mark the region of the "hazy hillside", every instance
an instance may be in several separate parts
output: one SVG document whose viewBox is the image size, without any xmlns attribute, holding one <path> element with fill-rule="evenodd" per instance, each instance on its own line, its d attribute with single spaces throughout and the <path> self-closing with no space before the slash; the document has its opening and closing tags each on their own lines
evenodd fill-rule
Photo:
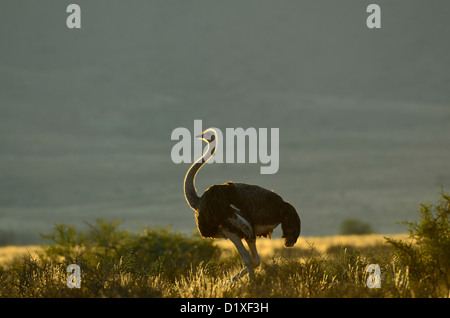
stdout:
<svg viewBox="0 0 450 318">
<path fill-rule="evenodd" d="M 2 0 L 0 5 L 0 232 L 11 231 L 18 242 L 33 240 L 39 232 L 48 232 L 56 221 L 82 225 L 99 217 L 123 219 L 128 226 L 172 224 L 174 228 L 190 232 L 195 226 L 193 214 L 184 201 L 182 184 L 188 165 L 171 163 L 170 152 L 175 142 L 169 138 L 173 129 L 184 126 L 193 132 L 193 119 L 203 119 L 203 128 L 252 127 L 280 128 L 280 169 L 276 175 L 259 175 L 260 164 L 227 164 L 207 165 L 199 174 L 196 184 L 200 193 L 210 185 L 230 180 L 260 184 L 281 194 L 297 208 L 301 216 L 305 236 L 335 234 L 342 219 L 353 217 L 369 222 L 379 232 L 396 232 L 404 228 L 394 222 L 415 218 L 418 204 L 436 198 L 440 186 L 450 187 L 448 164 L 450 159 L 450 44 L 448 40 L 450 3 L 446 1 L 376 1 L 382 8 L 382 30 L 369 30 L 365 25 L 367 1 L 137 1 L 76 1 L 82 7 L 82 29 L 69 31 L 65 24 L 67 2 Z"/>
</svg>

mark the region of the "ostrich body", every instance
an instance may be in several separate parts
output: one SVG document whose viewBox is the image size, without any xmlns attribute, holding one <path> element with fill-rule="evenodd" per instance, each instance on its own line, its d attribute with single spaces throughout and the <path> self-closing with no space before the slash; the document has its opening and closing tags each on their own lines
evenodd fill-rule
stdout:
<svg viewBox="0 0 450 318">
<path fill-rule="evenodd" d="M 201 136 L 196 137 L 208 142 L 208 148 L 204 155 L 191 166 L 186 175 L 184 182 L 184 190 L 186 199 L 191 208 L 195 211 L 195 217 L 199 233 L 205 238 L 221 238 L 230 239 L 236 247 L 246 267 L 233 279 L 239 278 L 248 273 L 251 279 L 254 277 L 253 270 L 261 263 L 256 248 L 256 238 L 261 236 L 271 237 L 274 228 L 281 224 L 286 247 L 291 247 L 295 244 L 300 233 L 301 221 L 294 207 L 282 199 L 278 194 L 257 185 L 228 182 L 224 184 L 214 185 L 208 188 L 200 198 L 195 187 L 195 177 L 200 168 L 214 155 L 217 142 L 217 133 L 212 129 L 206 129 Z M 246 241 L 249 248 L 249 252 L 243 245 L 242 238 Z"/>
</svg>

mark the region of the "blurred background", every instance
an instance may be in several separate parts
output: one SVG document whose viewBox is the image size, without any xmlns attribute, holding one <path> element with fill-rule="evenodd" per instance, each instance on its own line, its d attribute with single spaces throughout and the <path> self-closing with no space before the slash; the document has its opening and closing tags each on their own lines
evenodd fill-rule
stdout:
<svg viewBox="0 0 450 318">
<path fill-rule="evenodd" d="M 419 204 L 438 199 L 441 189 L 450 190 L 450 3 L 446 0 L 374 1 L 381 6 L 381 29 L 368 29 L 366 8 L 372 1 L 203 0 L 61 1 L 1 0 L 0 5 L 0 237 L 4 244 L 26 244 L 39 242 L 39 233 L 49 233 L 56 223 L 64 222 L 81 228 L 99 218 L 124 220 L 123 226 L 132 229 L 148 226 L 169 226 L 178 231 L 190 233 L 195 229 L 194 215 L 184 199 L 182 184 L 189 164 L 173 164 L 170 156 L 172 147 L 171 132 L 179 126 L 193 131 L 194 119 L 201 119 L 204 128 L 280 128 L 280 167 L 275 175 L 260 175 L 260 164 L 207 164 L 197 176 L 196 185 L 200 195 L 210 185 L 229 181 L 253 183 L 273 190 L 295 206 L 302 218 L 302 235 L 334 235 L 344 220 L 355 219 L 367 223 L 378 233 L 405 232 L 405 226 L 397 222 L 415 220 Z M 81 6 L 81 29 L 68 29 L 66 7 L 74 2 Z"/>
</svg>

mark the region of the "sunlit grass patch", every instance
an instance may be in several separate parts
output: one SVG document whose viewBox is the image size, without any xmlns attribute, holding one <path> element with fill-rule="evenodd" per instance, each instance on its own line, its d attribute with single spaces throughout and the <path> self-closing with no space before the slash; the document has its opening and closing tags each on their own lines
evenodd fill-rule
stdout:
<svg viewBox="0 0 450 318">
<path fill-rule="evenodd" d="M 100 220 L 87 231 L 81 232 L 70 226 L 60 225 L 46 237 L 53 241 L 49 246 L 35 247 L 34 252 L 29 252 L 31 248 L 3 248 L 5 263 L 0 268 L 0 297 L 232 297 L 282 297 L 286 298 L 327 297 L 450 297 L 450 228 L 448 220 L 450 213 L 450 197 L 444 194 L 438 205 L 421 205 L 419 222 L 407 223 L 410 233 L 395 235 L 351 235 L 328 237 L 301 237 L 294 248 L 285 248 L 281 239 L 258 239 L 257 244 L 262 263 L 255 271 L 255 277 L 253 281 L 247 276 L 234 282 L 231 278 L 243 269 L 243 263 L 232 243 L 224 240 L 206 240 L 197 235 L 185 235 L 166 228 L 149 228 L 137 233 L 117 229 L 120 222 Z M 71 264 L 77 264 L 81 270 L 81 288 L 71 288 L 67 287 L 67 267 Z M 368 270 L 369 266 L 378 269 L 378 286 L 372 286 L 374 273 Z M 6 252 L 23 256 L 14 258 Z"/>
</svg>

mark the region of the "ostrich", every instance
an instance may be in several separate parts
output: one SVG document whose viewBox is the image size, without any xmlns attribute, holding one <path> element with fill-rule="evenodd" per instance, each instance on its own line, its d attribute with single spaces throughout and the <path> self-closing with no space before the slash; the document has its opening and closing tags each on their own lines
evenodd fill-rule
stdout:
<svg viewBox="0 0 450 318">
<path fill-rule="evenodd" d="M 233 278 L 234 282 L 248 273 L 251 280 L 255 279 L 253 269 L 260 265 L 260 260 L 256 247 L 256 237 L 271 237 L 274 228 L 281 224 L 285 247 L 291 247 L 295 244 L 300 233 L 301 221 L 294 207 L 282 199 L 278 194 L 256 185 L 229 182 L 218 185 L 213 185 L 207 189 L 201 197 L 198 196 L 195 186 L 195 177 L 201 167 L 214 155 L 218 139 L 217 134 L 213 128 L 202 131 L 202 135 L 195 137 L 205 141 L 208 145 L 207 151 L 187 170 L 184 182 L 184 193 L 188 204 L 195 212 L 195 217 L 198 229 L 203 238 L 221 238 L 230 239 L 237 249 L 245 265 L 244 269 Z M 242 239 L 246 241 L 249 251 L 243 246 Z"/>
</svg>

